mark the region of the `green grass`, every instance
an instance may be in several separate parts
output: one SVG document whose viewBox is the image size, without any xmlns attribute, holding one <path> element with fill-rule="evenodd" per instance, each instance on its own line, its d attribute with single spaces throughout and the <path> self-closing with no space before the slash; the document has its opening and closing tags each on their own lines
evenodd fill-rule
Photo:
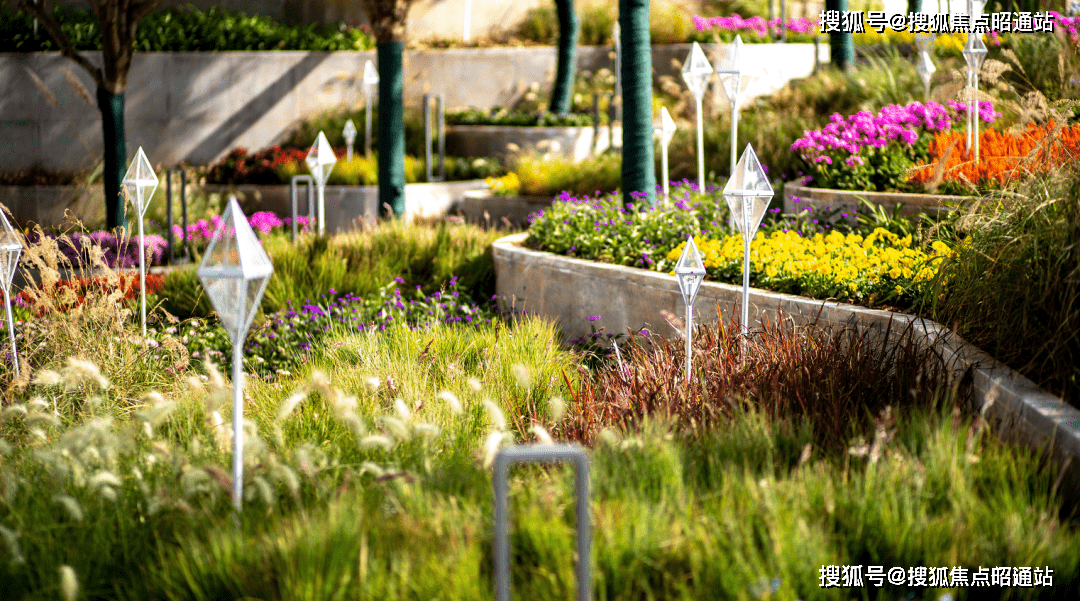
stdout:
<svg viewBox="0 0 1080 601">
<path fill-rule="evenodd" d="M 421 287 L 427 294 L 438 290 L 454 276 L 458 277 L 465 289 L 474 299 L 485 300 L 494 294 L 494 264 L 489 249 L 491 242 L 506 233 L 470 225 L 452 226 L 443 223 L 433 226 L 392 221 L 379 223 L 373 229 L 331 237 L 304 236 L 294 245 L 285 233 L 265 237 L 264 247 L 272 257 L 275 269 L 262 302 L 262 309 L 268 313 L 287 307 L 287 301 L 299 303 L 332 295 L 331 288 L 339 294 L 371 296 L 395 277 L 402 278 L 406 288 Z M 193 269 L 170 272 L 165 278 L 161 295 L 166 310 L 182 318 L 209 315 L 211 307 L 201 292 Z"/>
<path fill-rule="evenodd" d="M 89 383 L 64 391 L 79 373 L 59 373 L 57 386 L 32 385 L 9 399 L 0 417 L 0 517 L 0 597 L 56 599 L 61 565 L 75 570 L 85 599 L 333 599 L 337 598 L 488 599 L 492 596 L 490 441 L 495 433 L 523 443 L 538 440 L 533 424 L 558 433 L 560 397 L 570 399 L 590 375 L 575 356 L 560 348 L 556 328 L 534 318 L 474 327 L 442 327 L 422 333 L 396 327 L 380 333 L 332 332 L 315 361 L 291 377 L 246 383 L 248 430 L 245 515 L 237 527 L 230 516 L 228 430 L 214 427 L 214 411 L 230 424 L 228 384 L 212 371 L 204 384 L 166 399 L 134 399 L 120 389 L 97 405 L 76 402 L 95 392 Z M 924 377 L 908 393 L 923 400 L 903 410 L 875 413 L 870 440 L 818 446 L 811 419 L 757 410 L 747 402 L 695 429 L 658 414 L 644 416 L 630 426 L 601 429 L 591 450 L 595 599 L 757 598 L 775 582 L 774 599 L 876 598 L 875 590 L 818 589 L 820 565 L 949 566 L 1051 566 L 1055 587 L 1012 591 L 1003 598 L 1070 598 L 1080 566 L 1080 543 L 1069 507 L 1054 493 L 1057 473 L 1030 452 L 1000 443 Z M 531 466 L 515 468 L 511 489 L 514 592 L 523 599 L 566 599 L 574 588 L 572 470 Z M 952 591 L 961 598 L 999 598 L 1002 590 L 991 591 Z M 879 591 L 877 598 L 909 598 L 903 587 Z M 724 368 L 754 380 L 756 366 Z M 940 591 L 913 589 L 916 598 L 937 599 Z M 63 411 L 59 422 L 47 418 L 55 399 Z M 173 376 L 177 391 L 187 374 Z M 773 345 L 797 344 L 780 336 Z M 572 400 L 565 415 L 581 410 Z"/>
</svg>

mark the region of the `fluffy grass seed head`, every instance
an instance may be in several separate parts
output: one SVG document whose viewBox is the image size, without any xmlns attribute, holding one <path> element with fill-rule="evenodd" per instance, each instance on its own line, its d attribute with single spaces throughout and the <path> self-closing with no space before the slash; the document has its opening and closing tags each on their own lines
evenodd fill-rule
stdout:
<svg viewBox="0 0 1080 601">
<path fill-rule="evenodd" d="M 106 390 L 109 386 L 109 382 L 101 373 L 98 367 L 92 362 L 70 357 L 63 374 L 63 379 L 65 387 L 70 389 L 74 388 L 84 382 L 89 382 L 95 385 L 101 390 Z"/>
<path fill-rule="evenodd" d="M 53 501 L 63 507 L 69 518 L 75 522 L 82 522 L 84 517 L 84 513 L 81 506 L 75 498 L 67 495 L 57 495 L 53 497 Z"/>
<path fill-rule="evenodd" d="M 560 422 L 564 418 L 566 406 L 565 401 L 559 396 L 554 396 L 549 401 L 549 407 L 550 417 L 553 422 L 556 423 Z"/>
<path fill-rule="evenodd" d="M 76 573 L 74 569 L 67 565 L 61 565 L 59 569 L 61 595 L 64 601 L 75 601 L 79 593 L 79 585 Z"/>
<path fill-rule="evenodd" d="M 303 391 L 298 391 L 283 401 L 279 408 L 276 417 L 276 422 L 282 422 L 292 413 L 296 406 L 306 398 L 307 393 Z"/>
<path fill-rule="evenodd" d="M 512 367 L 512 373 L 514 378 L 521 387 L 527 389 L 531 387 L 532 376 L 529 369 L 524 364 L 514 364 Z"/>
<path fill-rule="evenodd" d="M 533 425 L 530 429 L 537 438 L 540 443 L 549 445 L 555 443 L 549 434 L 546 429 L 539 425 Z"/>
<path fill-rule="evenodd" d="M 474 377 L 470 377 L 467 381 L 468 385 L 473 391 L 478 392 L 482 389 L 481 381 Z"/>
<path fill-rule="evenodd" d="M 487 437 L 484 448 L 484 454 L 483 467 L 486 469 L 491 467 L 494 461 L 496 455 L 503 441 L 507 436 L 507 432 L 493 431 Z"/>
<path fill-rule="evenodd" d="M 382 448 L 385 450 L 389 450 L 393 448 L 394 442 L 390 437 L 383 435 L 369 435 L 360 440 L 359 445 L 362 450 L 368 450 L 376 448 Z"/>
<path fill-rule="evenodd" d="M 394 400 L 395 405 L 395 409 L 399 417 L 403 422 L 407 422 L 411 421 L 412 416 L 411 412 L 405 402 L 402 399 L 398 398 Z"/>
<path fill-rule="evenodd" d="M 451 392 L 447 390 L 443 390 L 438 394 L 438 398 L 444 400 L 450 407 L 454 414 L 462 414 L 462 406 L 458 398 Z"/>
<path fill-rule="evenodd" d="M 493 423 L 496 430 L 502 431 L 506 431 L 506 422 L 505 417 L 502 411 L 494 402 L 489 399 L 484 399 L 483 404 L 489 416 Z"/>
<path fill-rule="evenodd" d="M 390 434 L 395 438 L 399 440 L 405 440 L 409 438 L 408 428 L 403 421 L 391 416 L 383 416 L 380 419 Z"/>
</svg>

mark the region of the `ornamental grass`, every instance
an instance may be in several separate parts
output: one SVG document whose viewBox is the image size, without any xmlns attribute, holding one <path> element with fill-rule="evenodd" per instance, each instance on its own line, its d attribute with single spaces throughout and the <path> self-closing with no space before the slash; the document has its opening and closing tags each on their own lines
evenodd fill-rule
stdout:
<svg viewBox="0 0 1080 601">
<path fill-rule="evenodd" d="M 795 231 L 758 232 L 751 242 L 751 285 L 780 292 L 820 298 L 847 299 L 873 305 L 885 302 L 909 306 L 935 274 L 940 260 L 952 251 L 944 242 L 934 241 L 928 252 L 913 247 L 913 235 L 901 236 L 878 227 L 866 236 L 835 231 L 804 236 Z M 716 239 L 695 238 L 710 279 L 738 285 L 742 277 L 744 246 L 742 234 Z M 665 268 L 677 261 L 685 246 L 685 241 L 667 254 Z"/>
<path fill-rule="evenodd" d="M 1026 178 L 1042 176 L 1080 155 L 1080 124 L 1067 125 L 1060 122 L 1051 121 L 1043 124 L 1030 124 L 1021 131 L 1014 133 L 987 129 L 980 132 L 980 153 L 978 162 L 974 161 L 973 149 L 966 149 L 966 133 L 962 131 L 942 131 L 935 134 L 929 148 L 930 160 L 917 165 L 911 176 L 911 182 L 930 185 L 941 184 L 951 191 L 956 190 L 1014 189 Z"/>
</svg>

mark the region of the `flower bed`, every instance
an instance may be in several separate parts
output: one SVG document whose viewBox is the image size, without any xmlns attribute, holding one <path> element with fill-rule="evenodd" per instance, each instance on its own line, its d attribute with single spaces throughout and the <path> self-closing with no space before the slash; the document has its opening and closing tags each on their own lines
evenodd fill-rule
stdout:
<svg viewBox="0 0 1080 601">
<path fill-rule="evenodd" d="M 187 227 L 187 241 L 197 249 L 202 249 L 208 244 L 214 233 L 221 225 L 223 218 L 219 215 L 212 215 L 209 221 L 201 219 Z M 275 213 L 267 211 L 259 211 L 254 213 L 247 219 L 253 230 L 259 234 L 268 234 L 279 228 L 289 229 L 291 225 L 291 217 L 279 218 Z M 297 216 L 297 223 L 301 232 L 305 233 L 309 231 L 309 218 L 305 216 Z M 174 238 L 179 241 L 184 234 L 184 229 L 178 225 L 173 225 Z"/>
<path fill-rule="evenodd" d="M 59 280 L 50 285 L 36 286 L 21 291 L 13 297 L 13 308 L 24 309 L 36 316 L 40 316 L 55 312 L 65 313 L 84 305 L 88 296 L 101 297 L 115 295 L 114 299 L 117 303 L 139 300 L 141 291 L 140 274 L 133 272 L 120 272 L 110 276 L 97 276 L 89 278 L 80 276 L 67 280 Z M 163 284 L 163 276 L 156 274 L 146 274 L 146 295 L 158 294 Z"/>
<path fill-rule="evenodd" d="M 978 163 L 973 160 L 973 150 L 965 149 L 965 132 L 937 131 L 929 145 L 929 161 L 919 164 L 909 180 L 916 184 L 928 184 L 939 178 L 944 189 L 960 194 L 971 189 L 1013 189 L 1020 181 L 1029 177 L 1043 175 L 1080 155 L 1080 124 L 1060 125 L 1052 121 L 1043 125 L 1031 124 L 1023 131 L 1014 133 L 985 130 L 980 132 L 980 154 Z"/>
<path fill-rule="evenodd" d="M 69 235 L 45 233 L 36 230 L 26 233 L 26 244 L 37 244 L 43 236 L 56 241 L 59 250 L 72 267 L 83 267 L 91 247 L 98 246 L 104 252 L 102 259 L 107 267 L 125 269 L 139 266 L 138 236 L 127 237 L 104 231 L 86 233 L 78 232 Z M 144 235 L 144 243 L 148 253 L 147 267 L 164 265 L 166 241 L 161 235 Z"/>
<path fill-rule="evenodd" d="M 770 31 L 778 33 L 782 25 L 781 19 L 777 18 L 769 20 L 759 16 L 744 18 L 737 14 L 708 18 L 695 15 L 693 21 L 696 33 L 691 35 L 689 41 L 729 43 L 733 41 L 736 35 L 740 36 L 744 43 L 770 43 L 774 41 L 769 35 Z M 788 43 L 812 42 L 818 33 L 817 19 L 797 18 L 790 18 L 783 25 L 787 32 Z"/>
<path fill-rule="evenodd" d="M 936 274 L 937 259 L 952 253 L 946 244 L 934 241 L 929 253 L 912 247 L 912 235 L 900 236 L 878 227 L 865 237 L 855 233 L 843 234 L 838 231 L 806 237 L 795 231 L 775 231 L 770 235 L 759 232 L 751 242 L 751 265 L 750 282 L 754 287 L 815 298 L 852 300 L 872 306 L 886 302 L 909 306 Z M 694 237 L 710 278 L 722 282 L 738 284 L 742 278 L 744 248 L 741 234 L 719 238 Z M 672 250 L 658 267 L 669 267 L 677 262 L 685 246 L 685 242 Z"/>
<path fill-rule="evenodd" d="M 916 248 L 910 223 L 903 217 L 865 217 L 854 225 L 814 218 L 812 210 L 782 216 L 778 207 L 767 216 L 751 245 L 751 284 L 760 288 L 824 299 L 842 299 L 870 305 L 910 306 L 936 272 L 937 259 L 950 253 L 949 247 L 939 241 L 924 249 Z M 623 204 L 617 196 L 578 199 L 565 194 L 556 199 L 551 208 L 534 215 L 525 243 L 526 247 L 579 258 L 670 273 L 681 252 L 687 236 L 693 235 L 705 257 L 709 278 L 738 285 L 742 280 L 743 247 L 741 234 L 730 235 L 727 204 L 712 190 L 702 194 L 687 182 L 672 189 L 673 205 L 647 208 Z"/>
<path fill-rule="evenodd" d="M 913 185 L 908 176 L 912 167 L 932 161 L 930 146 L 935 134 L 950 131 L 952 125 L 966 120 L 966 104 L 950 101 L 946 107 L 932 101 L 925 104 L 913 102 L 905 106 L 888 105 L 876 114 L 863 111 L 845 118 L 838 114 L 832 115 L 830 123 L 820 130 L 807 131 L 791 147 L 804 161 L 816 187 L 866 191 L 912 190 Z M 998 115 L 990 102 L 983 101 L 979 107 L 979 118 L 990 124 Z"/>
<path fill-rule="evenodd" d="M 425 295 L 418 286 L 414 292 L 403 294 L 399 285 L 405 281 L 396 277 L 373 297 L 365 298 L 349 294 L 339 295 L 332 288 L 318 300 L 309 299 L 301 303 L 289 303 L 289 308 L 271 314 L 250 332 L 245 343 L 245 369 L 269 377 L 291 370 L 312 358 L 312 352 L 329 331 L 342 328 L 354 331 L 382 331 L 398 325 L 412 329 L 429 329 L 437 325 L 489 323 L 496 315 L 494 309 L 479 305 L 461 290 L 458 278 L 452 277 L 443 289 Z M 180 326 L 167 326 L 161 333 L 177 336 L 190 351 L 193 359 L 209 359 L 226 369 L 231 365 L 231 341 L 218 323 L 201 320 L 193 320 Z"/>
</svg>

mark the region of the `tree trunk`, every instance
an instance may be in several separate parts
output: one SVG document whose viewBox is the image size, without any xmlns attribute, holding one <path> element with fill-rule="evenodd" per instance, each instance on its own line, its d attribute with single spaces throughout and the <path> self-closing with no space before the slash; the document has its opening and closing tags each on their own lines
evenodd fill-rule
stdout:
<svg viewBox="0 0 1080 601">
<path fill-rule="evenodd" d="M 403 43 L 399 41 L 377 44 L 377 55 L 379 82 L 378 141 L 377 145 L 378 157 L 378 179 L 380 214 L 385 215 L 388 207 L 397 216 L 401 216 L 405 209 L 405 173 L 404 169 L 405 149 L 405 136 L 403 114 L 403 70 L 402 65 Z"/>
<path fill-rule="evenodd" d="M 852 66 L 854 62 L 854 51 L 852 34 L 849 32 L 837 31 L 829 32 L 830 40 L 830 58 L 832 65 L 841 70 L 846 70 Z M 837 10 L 842 14 L 848 10 L 848 4 L 847 0 L 826 0 L 826 10 Z"/>
<path fill-rule="evenodd" d="M 565 114 L 571 110 L 575 75 L 575 55 L 578 33 L 579 22 L 575 10 L 573 0 L 556 0 L 556 4 L 559 22 L 559 39 L 556 77 L 550 104 L 550 112 L 558 114 Z"/>
<path fill-rule="evenodd" d="M 621 74 L 624 109 L 622 160 L 622 190 L 624 202 L 628 203 L 643 199 L 650 205 L 656 204 L 656 190 L 653 141 L 652 90 L 652 68 L 649 23 L 649 0 L 619 0 L 622 57 Z"/>
<path fill-rule="evenodd" d="M 122 179 L 126 170 L 126 150 L 124 120 L 124 93 L 114 94 L 102 87 L 98 87 L 96 96 L 102 119 L 103 135 L 103 151 L 104 157 L 103 182 L 106 205 L 107 230 L 111 230 L 126 225 L 125 212 L 126 204 L 121 192 Z"/>
</svg>

